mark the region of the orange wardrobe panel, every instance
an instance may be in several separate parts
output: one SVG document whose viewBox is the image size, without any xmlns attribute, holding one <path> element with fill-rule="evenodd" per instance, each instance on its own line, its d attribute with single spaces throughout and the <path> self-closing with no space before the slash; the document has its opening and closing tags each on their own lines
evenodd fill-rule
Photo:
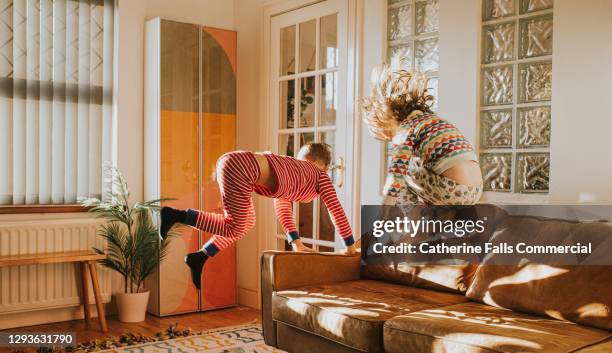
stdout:
<svg viewBox="0 0 612 353">
<path fill-rule="evenodd" d="M 163 204 L 183 209 L 191 208 L 222 213 L 222 205 L 215 176 L 215 162 L 222 154 L 235 149 L 236 121 L 236 32 L 165 20 L 157 18 L 146 23 L 145 86 L 145 199 L 164 198 L 174 199 Z M 205 265 L 202 290 L 198 291 L 192 284 L 187 266 L 182 262 L 185 254 L 199 249 L 212 235 L 185 226 L 178 236 L 171 240 L 168 255 L 157 272 L 146 282 L 151 294 L 149 312 L 161 316 L 219 308 L 236 305 L 236 246 L 223 250 Z"/>
</svg>

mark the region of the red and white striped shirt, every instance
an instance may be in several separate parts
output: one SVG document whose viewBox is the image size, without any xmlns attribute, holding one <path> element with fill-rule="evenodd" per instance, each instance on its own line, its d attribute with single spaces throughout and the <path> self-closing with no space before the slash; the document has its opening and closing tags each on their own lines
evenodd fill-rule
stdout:
<svg viewBox="0 0 612 353">
<path fill-rule="evenodd" d="M 340 235 L 347 244 L 353 242 L 352 230 L 340 203 L 329 175 L 310 161 L 299 160 L 292 157 L 278 155 L 270 153 L 265 154 L 271 169 L 275 173 L 277 180 L 276 190 L 270 190 L 257 184 L 254 191 L 259 195 L 274 198 L 275 211 L 280 222 L 286 232 L 297 232 L 292 212 L 292 202 L 298 202 L 307 203 L 319 196 L 327 208 L 334 226 Z"/>
</svg>

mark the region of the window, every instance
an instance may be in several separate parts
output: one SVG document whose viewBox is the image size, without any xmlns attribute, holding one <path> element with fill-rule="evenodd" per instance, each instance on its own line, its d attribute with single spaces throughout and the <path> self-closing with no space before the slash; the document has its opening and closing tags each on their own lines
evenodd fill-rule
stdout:
<svg viewBox="0 0 612 353">
<path fill-rule="evenodd" d="M 406 1 L 388 0 L 387 33 L 387 61 L 392 67 L 410 70 L 415 69 L 422 72 L 426 72 L 430 78 L 430 93 L 436 98 L 433 109 L 438 110 L 438 96 L 439 42 L 438 38 L 439 22 L 439 0 L 410 0 Z M 389 151 L 390 143 L 386 143 L 384 151 L 385 168 L 382 169 L 384 173 L 389 162 Z"/>
<path fill-rule="evenodd" d="M 552 73 L 553 0 L 483 0 L 483 14 L 481 48 L 481 87 L 479 129 L 480 133 L 479 150 L 486 191 L 521 193 L 549 193 L 550 160 Z"/>
<path fill-rule="evenodd" d="M 388 0 L 387 32 L 387 62 L 394 68 L 414 69 L 427 73 L 431 77 L 430 86 L 433 96 L 437 97 L 439 58 L 438 32 L 439 26 L 438 16 L 439 12 L 439 0 L 410 0 L 406 1 Z"/>
<path fill-rule="evenodd" d="M 0 205 L 45 204 L 74 204 L 78 197 L 100 197 L 103 187 L 102 166 L 104 161 L 111 159 L 111 145 L 113 66 L 113 26 L 114 0 L 6 0 L 0 9 Z"/>
</svg>

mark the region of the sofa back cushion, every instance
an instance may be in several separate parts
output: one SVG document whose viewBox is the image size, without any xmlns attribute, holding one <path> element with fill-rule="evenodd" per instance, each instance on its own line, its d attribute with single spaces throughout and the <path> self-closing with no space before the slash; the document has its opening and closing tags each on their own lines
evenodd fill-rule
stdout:
<svg viewBox="0 0 612 353">
<path fill-rule="evenodd" d="M 427 263 L 427 258 L 423 258 L 423 255 L 405 254 L 396 254 L 392 257 L 387 254 L 381 256 L 381 261 L 369 261 L 361 267 L 361 274 L 362 278 L 377 280 L 423 288 L 461 293 L 466 292 L 478 267 L 478 261 L 461 264 Z M 461 238 L 438 240 L 447 244 L 455 243 L 460 244 L 467 237 L 487 239 L 491 236 L 495 228 L 495 224 L 500 222 L 508 214 L 502 209 L 494 205 L 480 204 L 475 206 L 465 207 L 436 207 L 416 206 L 412 207 L 407 215 L 401 215 L 417 220 L 421 218 L 439 220 L 443 221 L 460 219 L 469 220 L 486 220 L 485 232 L 477 234 L 468 234 Z M 417 243 L 432 235 L 420 233 L 412 238 L 403 238 L 391 245 L 396 245 L 400 243 Z M 390 215 L 385 219 L 394 219 Z M 368 244 L 363 243 L 367 249 Z M 363 240 L 367 241 L 368 237 Z"/>
<path fill-rule="evenodd" d="M 508 254 L 493 254 L 479 267 L 466 294 L 470 299 L 498 307 L 556 318 L 610 330 L 612 329 L 612 266 L 592 265 L 554 265 L 553 262 L 537 263 L 536 255 L 520 255 L 524 259 L 516 265 L 496 265 L 491 263 L 508 263 L 499 260 L 505 256 L 504 261 L 508 260 Z M 497 225 L 494 235 L 496 242 L 507 242 L 516 243 L 522 240 L 536 244 L 571 244 L 592 242 L 594 250 L 595 245 L 609 243 L 612 238 L 612 223 L 604 222 L 583 223 L 523 216 L 508 216 Z"/>
</svg>

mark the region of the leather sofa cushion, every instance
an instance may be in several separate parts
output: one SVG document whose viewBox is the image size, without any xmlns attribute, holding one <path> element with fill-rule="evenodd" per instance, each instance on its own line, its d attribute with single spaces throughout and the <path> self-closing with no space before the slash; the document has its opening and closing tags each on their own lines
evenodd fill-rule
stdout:
<svg viewBox="0 0 612 353">
<path fill-rule="evenodd" d="M 604 329 L 612 330 L 612 266 L 567 266 L 538 264 L 527 255 L 525 261 L 519 265 L 488 265 L 506 254 L 497 254 L 490 257 L 478 270 L 471 285 L 466 294 L 471 299 L 491 305 L 519 311 L 547 316 L 562 320 L 566 320 Z M 584 243 L 587 238 L 596 244 L 605 237 L 612 237 L 612 223 L 599 222 L 593 223 L 581 223 L 531 217 L 508 217 L 497 226 L 496 239 L 501 242 L 522 239 L 536 239 L 538 244 L 567 244 L 579 241 Z"/>
<path fill-rule="evenodd" d="M 366 352 L 381 352 L 383 347 L 382 334 L 382 326 L 385 321 L 396 316 L 422 310 L 450 305 L 468 301 L 463 295 L 432 291 L 369 280 L 360 280 L 341 283 L 303 287 L 275 292 L 272 299 L 272 313 L 273 319 L 329 339 L 344 345 Z"/>
<path fill-rule="evenodd" d="M 421 263 L 430 261 L 430 257 L 414 254 L 378 255 L 368 254 L 368 263 L 362 266 L 361 273 L 362 278 L 378 280 L 436 290 L 441 290 L 459 293 L 465 293 L 469 286 L 478 267 L 478 259 L 470 263 L 449 265 L 448 263 Z M 419 205 L 406 207 L 400 212 L 400 208 L 390 209 L 394 214 L 385 216 L 386 219 L 393 219 L 398 216 L 417 220 L 422 218 L 444 221 L 460 219 L 467 220 L 485 220 L 485 232 L 468 234 L 461 238 L 457 237 L 438 241 L 450 245 L 463 243 L 467 238 L 478 239 L 483 242 L 489 239 L 495 228 L 495 225 L 507 216 L 506 211 L 495 205 L 481 204 L 472 206 L 466 207 L 432 207 Z M 418 243 L 434 234 L 421 232 L 412 237 L 405 237 L 397 241 L 394 245 L 401 243 Z M 366 250 L 369 244 L 365 244 L 371 237 L 366 235 L 363 240 Z M 376 259 L 377 255 L 381 259 Z"/>
<path fill-rule="evenodd" d="M 453 353 L 473 353 L 492 352 L 521 353 L 533 352 L 546 353 L 573 352 L 577 349 L 601 342 L 612 335 L 610 332 L 578 325 L 568 322 L 548 319 L 476 303 L 463 303 L 442 308 L 429 309 L 393 318 L 386 322 L 383 329 L 385 351 L 389 353 L 420 352 Z"/>
<path fill-rule="evenodd" d="M 608 339 L 603 342 L 597 343 L 577 351 L 574 353 L 608 353 L 612 352 L 612 338 L 611 338 L 609 339 Z"/>
</svg>

